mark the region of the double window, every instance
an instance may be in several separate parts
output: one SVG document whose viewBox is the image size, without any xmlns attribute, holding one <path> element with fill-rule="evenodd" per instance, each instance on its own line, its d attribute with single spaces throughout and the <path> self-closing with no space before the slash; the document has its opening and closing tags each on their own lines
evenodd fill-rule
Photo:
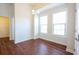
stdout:
<svg viewBox="0 0 79 59">
<path fill-rule="evenodd" d="M 62 12 L 53 13 L 52 18 L 53 22 L 52 23 L 53 27 L 52 25 L 53 30 L 52 31 L 54 35 L 65 35 L 66 33 L 66 26 L 67 22 L 66 24 L 67 18 L 67 11 L 60 11 Z M 48 27 L 47 29 L 48 23 L 48 16 L 41 16 L 40 19 L 40 33 L 47 33 L 47 31 Z"/>
</svg>

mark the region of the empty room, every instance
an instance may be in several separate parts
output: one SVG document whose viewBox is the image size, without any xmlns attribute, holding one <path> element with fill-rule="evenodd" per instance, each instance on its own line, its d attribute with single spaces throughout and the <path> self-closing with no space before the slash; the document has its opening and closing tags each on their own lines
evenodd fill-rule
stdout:
<svg viewBox="0 0 79 59">
<path fill-rule="evenodd" d="M 75 16 L 76 14 L 75 10 L 76 8 L 76 4 L 74 3 L 0 3 L 0 55 L 74 55 L 75 53 L 75 24 L 76 20 Z"/>
</svg>

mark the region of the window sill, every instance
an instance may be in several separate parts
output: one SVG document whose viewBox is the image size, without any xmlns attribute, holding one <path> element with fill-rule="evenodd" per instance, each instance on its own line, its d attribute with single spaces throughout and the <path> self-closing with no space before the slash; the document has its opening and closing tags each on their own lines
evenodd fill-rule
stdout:
<svg viewBox="0 0 79 59">
<path fill-rule="evenodd" d="M 59 35 L 53 34 L 53 36 L 60 38 L 66 38 L 66 35 Z"/>
</svg>

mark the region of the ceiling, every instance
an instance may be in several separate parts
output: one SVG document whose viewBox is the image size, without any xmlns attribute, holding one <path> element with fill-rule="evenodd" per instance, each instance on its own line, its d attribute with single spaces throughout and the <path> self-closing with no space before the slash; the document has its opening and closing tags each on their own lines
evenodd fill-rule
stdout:
<svg viewBox="0 0 79 59">
<path fill-rule="evenodd" d="M 42 8 L 48 5 L 50 3 L 31 3 L 32 7 L 33 10 L 34 8 L 34 10 Z"/>
</svg>

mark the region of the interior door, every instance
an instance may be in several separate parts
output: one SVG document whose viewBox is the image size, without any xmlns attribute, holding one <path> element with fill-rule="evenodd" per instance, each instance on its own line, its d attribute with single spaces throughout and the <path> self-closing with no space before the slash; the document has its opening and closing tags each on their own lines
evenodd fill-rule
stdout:
<svg viewBox="0 0 79 59">
<path fill-rule="evenodd" d="M 9 18 L 4 16 L 0 16 L 0 38 L 9 37 Z"/>
</svg>

